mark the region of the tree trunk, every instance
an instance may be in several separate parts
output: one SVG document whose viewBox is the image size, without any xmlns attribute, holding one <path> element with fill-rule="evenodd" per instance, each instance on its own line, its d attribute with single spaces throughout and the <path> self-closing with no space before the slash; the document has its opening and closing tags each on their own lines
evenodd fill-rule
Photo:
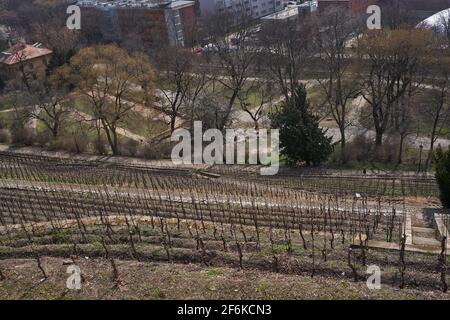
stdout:
<svg viewBox="0 0 450 320">
<path fill-rule="evenodd" d="M 431 137 L 430 147 L 425 164 L 425 168 L 424 169 L 426 173 L 428 171 L 428 167 L 431 161 L 434 149 L 435 137 L 434 133 Z"/>
<path fill-rule="evenodd" d="M 170 121 L 170 126 L 171 132 L 172 134 L 175 130 L 176 122 L 176 117 L 177 117 L 176 115 L 172 115 Z"/>
<path fill-rule="evenodd" d="M 255 130 L 259 130 L 259 125 L 258 120 L 254 119 L 253 118 L 254 124 L 254 128 Z"/>
<path fill-rule="evenodd" d="M 402 164 L 402 160 L 403 148 L 405 136 L 402 134 L 400 134 L 399 151 L 397 162 L 398 165 Z"/>
<path fill-rule="evenodd" d="M 115 127 L 111 129 L 111 130 L 113 134 L 113 155 L 119 155 L 120 153 L 119 149 L 118 148 L 118 138 L 116 130 L 116 128 Z"/>
<path fill-rule="evenodd" d="M 102 125 L 107 137 L 108 142 L 111 148 L 113 155 L 118 155 L 117 144 L 117 134 L 115 128 L 114 129 L 109 127 L 105 120 L 101 119 Z"/>
<path fill-rule="evenodd" d="M 31 88 L 29 83 L 28 78 L 26 74 L 24 65 L 21 61 L 20 65 L 20 69 L 23 83 L 24 83 L 28 91 L 30 91 Z"/>
<path fill-rule="evenodd" d="M 340 125 L 341 142 L 341 162 L 343 163 L 347 162 L 345 160 L 345 151 L 346 143 L 345 128 L 343 124 L 341 127 Z"/>
<path fill-rule="evenodd" d="M 58 135 L 59 130 L 59 126 L 58 122 L 55 122 L 55 123 L 52 129 L 52 134 L 54 139 L 56 139 Z"/>
<path fill-rule="evenodd" d="M 431 134 L 430 148 L 425 164 L 425 173 L 428 169 L 428 167 L 431 160 L 433 154 L 435 141 L 436 137 L 439 115 L 435 118 Z"/>
<path fill-rule="evenodd" d="M 240 90 L 234 90 L 233 94 L 230 99 L 229 104 L 227 107 L 228 108 L 226 113 L 222 120 L 221 118 L 220 120 L 220 124 L 218 129 L 221 131 L 223 131 L 230 115 L 234 105 L 234 103 L 236 100 Z"/>
<path fill-rule="evenodd" d="M 382 145 L 382 143 L 383 133 L 379 131 L 376 131 L 376 142 L 375 140 L 376 148 L 379 149 Z"/>
</svg>

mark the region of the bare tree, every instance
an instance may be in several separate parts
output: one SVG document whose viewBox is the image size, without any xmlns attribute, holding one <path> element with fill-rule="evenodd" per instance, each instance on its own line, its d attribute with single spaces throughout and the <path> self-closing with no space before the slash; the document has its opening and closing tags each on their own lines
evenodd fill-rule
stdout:
<svg viewBox="0 0 450 320">
<path fill-rule="evenodd" d="M 195 108 L 193 110 L 193 121 L 202 121 L 203 127 L 204 129 L 215 128 L 220 128 L 225 121 L 229 114 L 228 111 L 228 101 L 226 97 L 222 97 L 221 94 L 206 94 L 208 95 L 200 96 L 197 100 L 199 101 L 195 104 Z"/>
<path fill-rule="evenodd" d="M 413 97 L 418 87 L 419 87 L 417 83 L 416 84 L 410 83 L 408 87 L 404 96 L 399 99 L 397 103 L 394 104 L 393 109 L 392 115 L 393 121 L 393 133 L 396 133 L 398 136 L 398 146 L 397 163 L 398 165 L 402 164 L 403 160 L 403 155 L 405 143 L 406 138 L 413 133 L 415 128 L 416 128 L 417 120 L 415 107 L 412 102 L 413 102 Z"/>
<path fill-rule="evenodd" d="M 74 84 L 77 91 L 87 98 L 90 102 L 94 119 L 99 120 L 114 155 L 120 154 L 117 128 L 124 119 L 139 105 L 149 106 L 153 82 L 153 70 L 145 57 L 139 53 L 130 55 L 115 45 L 101 45 L 80 50 L 71 60 L 69 64 L 59 68 L 56 77 Z"/>
<path fill-rule="evenodd" d="M 318 79 L 320 86 L 325 93 L 325 101 L 328 111 L 333 117 L 339 128 L 341 136 L 342 158 L 343 159 L 346 142 L 345 130 L 352 123 L 348 116 L 349 111 L 347 103 L 359 93 L 359 89 L 352 81 L 352 77 L 350 74 L 351 61 L 348 48 L 350 40 L 355 37 L 361 26 L 360 20 L 354 16 L 350 15 L 347 11 L 340 8 L 333 8 L 326 11 L 319 19 L 319 30 L 317 37 L 320 64 L 325 70 L 327 75 L 325 79 Z"/>
<path fill-rule="evenodd" d="M 449 91 L 450 81 L 450 57 L 440 57 L 437 62 L 439 67 L 439 75 L 432 78 L 432 87 L 429 91 L 430 96 L 430 100 L 425 102 L 423 111 L 426 118 L 432 122 L 430 136 L 430 146 L 425 165 L 425 169 L 426 171 L 432 159 L 433 154 L 436 141 L 448 124 L 450 119 Z"/>
<path fill-rule="evenodd" d="M 392 29 L 396 29 L 402 26 L 402 25 L 411 24 L 413 20 L 413 13 L 411 9 L 408 5 L 404 0 L 388 0 L 383 2 L 381 6 L 383 14 L 382 15 L 382 20 L 383 26 Z"/>
<path fill-rule="evenodd" d="M 376 145 L 377 151 L 381 147 L 384 135 L 390 123 L 394 106 L 406 93 L 410 85 L 418 80 L 418 70 L 424 66 L 432 37 L 429 31 L 422 29 L 404 28 L 395 30 L 372 30 L 365 33 L 357 42 L 356 50 L 360 67 L 359 76 L 363 96 L 372 108 L 372 114 L 376 135 Z"/>
<path fill-rule="evenodd" d="M 194 67 L 193 72 L 195 76 L 191 78 L 186 88 L 184 99 L 184 103 L 186 106 L 186 116 L 190 121 L 190 127 L 193 128 L 195 119 L 196 109 L 199 103 L 199 100 L 208 93 L 208 87 L 210 83 L 214 81 L 214 75 L 209 75 L 199 64 L 195 64 Z"/>
<path fill-rule="evenodd" d="M 211 52 L 206 54 L 210 56 L 212 63 L 218 66 L 222 76 L 217 77 L 217 81 L 225 88 L 224 96 L 226 97 L 227 101 L 222 117 L 218 121 L 218 129 L 223 130 L 230 120 L 230 116 L 241 92 L 248 80 L 257 55 L 257 49 L 252 41 L 252 37 L 254 30 L 251 17 L 241 12 L 236 12 L 226 11 L 218 16 L 212 16 L 205 22 L 205 26 L 209 31 L 208 37 L 211 41 Z"/>
<path fill-rule="evenodd" d="M 313 54 L 313 25 L 309 19 L 304 19 L 301 23 L 296 20 L 291 20 L 281 21 L 275 20 L 268 22 L 264 22 L 261 27 L 260 37 L 261 47 L 265 49 L 260 56 L 263 65 L 269 69 L 271 77 L 277 82 L 283 93 L 286 99 L 288 99 L 304 72 L 307 59 Z"/>
<path fill-rule="evenodd" d="M 31 91 L 33 81 L 37 80 L 38 74 L 44 75 L 44 71 L 42 67 L 40 70 L 35 70 L 32 63 L 28 63 L 29 56 L 26 50 L 23 50 L 26 48 L 26 44 L 20 43 L 14 46 L 13 49 L 15 51 L 13 54 L 14 60 L 16 61 L 15 65 L 17 66 L 17 76 L 20 80 L 26 91 Z"/>
<path fill-rule="evenodd" d="M 249 115 L 252 120 L 254 124 L 254 129 L 257 130 L 259 129 L 259 122 L 264 115 L 264 112 L 267 107 L 270 106 L 276 97 L 276 91 L 272 81 L 259 79 L 253 81 L 246 90 L 242 90 L 238 97 L 240 107 L 243 111 Z"/>
<path fill-rule="evenodd" d="M 56 138 L 59 134 L 72 109 L 71 105 L 68 102 L 67 95 L 68 91 L 62 88 L 58 88 L 58 86 L 45 80 L 42 84 L 38 84 L 28 96 L 29 105 L 27 108 L 28 118 L 32 120 L 38 120 L 42 122 L 51 134 L 53 138 Z"/>
<path fill-rule="evenodd" d="M 199 64 L 198 57 L 189 50 L 178 47 L 171 47 L 162 51 L 158 59 L 158 64 L 160 69 L 159 80 L 163 87 L 160 91 L 161 105 L 162 110 L 170 116 L 170 126 L 171 132 L 175 131 L 177 118 L 182 114 L 182 109 L 186 107 L 186 103 L 192 105 L 205 86 L 206 82 L 206 77 L 204 73 L 195 73 L 200 70 L 195 70 L 196 64 Z"/>
</svg>

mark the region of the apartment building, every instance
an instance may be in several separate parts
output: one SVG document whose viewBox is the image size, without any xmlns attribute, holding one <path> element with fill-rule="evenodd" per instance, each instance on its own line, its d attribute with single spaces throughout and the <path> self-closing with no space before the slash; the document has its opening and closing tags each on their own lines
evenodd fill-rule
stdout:
<svg viewBox="0 0 450 320">
<path fill-rule="evenodd" d="M 345 8 L 355 13 L 364 13 L 368 5 L 379 4 L 383 11 L 383 8 L 398 7 L 409 12 L 412 17 L 419 21 L 424 19 L 444 9 L 450 8 L 450 0 L 318 0 L 318 10 L 320 12 L 331 6 L 337 7 L 337 6 Z"/>
<path fill-rule="evenodd" d="M 379 0 L 318 0 L 318 8 L 319 12 L 323 12 L 325 10 L 330 7 L 339 7 L 347 9 L 353 13 L 365 13 L 368 6 L 376 4 L 378 4 Z"/>
<path fill-rule="evenodd" d="M 183 46 L 191 44 L 193 37 L 192 33 L 195 20 L 195 1 L 172 0 L 81 0 L 76 3 L 81 7 L 82 13 L 89 11 L 88 17 L 92 19 L 98 19 L 97 23 L 101 26 L 102 33 L 105 38 L 112 41 L 124 41 L 129 37 L 139 37 L 143 44 L 148 46 L 159 45 L 176 45 Z"/>
<path fill-rule="evenodd" d="M 205 16 L 222 12 L 227 11 L 234 12 L 238 13 L 245 14 L 254 18 L 259 18 L 283 10 L 284 6 L 284 0 L 200 0 L 200 6 L 201 14 Z"/>
<path fill-rule="evenodd" d="M 391 6 L 394 4 L 409 11 L 410 14 L 415 18 L 416 22 L 418 22 L 440 11 L 450 8 L 450 0 L 380 0 L 380 6 L 385 7 Z"/>
</svg>

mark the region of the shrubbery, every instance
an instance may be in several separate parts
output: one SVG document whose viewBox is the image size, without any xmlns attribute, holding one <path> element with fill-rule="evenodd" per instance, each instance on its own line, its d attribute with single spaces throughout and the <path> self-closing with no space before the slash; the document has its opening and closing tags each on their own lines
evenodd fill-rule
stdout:
<svg viewBox="0 0 450 320">
<path fill-rule="evenodd" d="M 5 129 L 0 129 L 0 143 L 10 143 L 11 139 L 11 137 L 9 131 Z"/>
<path fill-rule="evenodd" d="M 138 155 L 139 147 L 140 143 L 137 141 L 129 139 L 127 142 L 119 146 L 120 152 L 121 155 L 125 156 L 129 156 L 134 157 Z"/>
<path fill-rule="evenodd" d="M 350 142 L 346 144 L 344 152 L 343 157 L 344 162 L 369 162 L 375 160 L 381 163 L 394 163 L 398 158 L 399 148 L 398 150 L 396 139 L 385 139 L 385 140 L 382 146 L 377 149 L 376 155 L 375 152 L 376 148 L 374 140 L 364 135 L 357 135 L 355 139 Z"/>
<path fill-rule="evenodd" d="M 12 144 L 17 145 L 31 146 L 35 143 L 36 139 L 36 136 L 33 129 L 20 127 L 16 127 L 11 130 L 11 140 Z"/>
<path fill-rule="evenodd" d="M 145 144 L 141 151 L 141 155 L 143 158 L 152 160 L 155 159 L 162 159 L 170 157 L 173 145 L 171 143 L 162 141 L 161 142 L 157 142 L 150 144 Z"/>
<path fill-rule="evenodd" d="M 50 149 L 57 150 L 63 150 L 74 153 L 84 153 L 88 150 L 89 142 L 88 137 L 85 133 L 77 131 L 67 136 L 60 136 L 53 140 L 50 144 Z"/>
<path fill-rule="evenodd" d="M 437 182 L 439 186 L 440 192 L 440 199 L 444 207 L 450 209 L 450 147 L 446 152 L 439 146 L 435 153 L 436 167 L 436 174 L 435 174 Z"/>
</svg>

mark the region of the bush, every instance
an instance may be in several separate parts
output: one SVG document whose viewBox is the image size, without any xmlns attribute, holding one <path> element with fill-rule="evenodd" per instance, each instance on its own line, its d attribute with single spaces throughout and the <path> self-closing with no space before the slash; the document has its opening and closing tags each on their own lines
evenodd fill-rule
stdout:
<svg viewBox="0 0 450 320">
<path fill-rule="evenodd" d="M 6 87 L 8 78 L 6 74 L 1 70 L 0 71 L 0 92 L 2 92 L 5 88 Z"/>
<path fill-rule="evenodd" d="M 63 136 L 59 137 L 53 141 L 50 145 L 50 149 L 57 150 L 63 150 L 74 153 L 82 153 L 86 152 L 89 144 L 89 141 L 87 135 L 81 132 L 75 132 L 68 136 Z"/>
<path fill-rule="evenodd" d="M 440 190 L 440 199 L 442 204 L 444 208 L 450 209 L 450 147 L 445 153 L 440 146 L 439 146 L 435 153 L 436 168 L 436 172 L 435 176 Z"/>
<path fill-rule="evenodd" d="M 52 134 L 46 130 L 42 132 L 39 132 L 36 136 L 36 143 L 40 146 L 42 147 L 47 146 L 52 142 L 53 138 Z"/>
<path fill-rule="evenodd" d="M 36 136 L 33 129 L 17 127 L 12 129 L 11 134 L 11 142 L 16 145 L 19 145 L 32 146 L 36 140 Z"/>
<path fill-rule="evenodd" d="M 169 158 L 171 154 L 173 145 L 171 143 L 162 141 L 161 142 L 157 142 L 148 144 L 145 144 L 140 152 L 140 156 L 141 156 L 146 159 L 154 160 L 159 159 Z"/>
<path fill-rule="evenodd" d="M 93 145 L 93 147 L 96 153 L 103 156 L 108 154 L 108 148 L 107 143 L 104 138 L 100 136 L 100 138 L 98 137 L 94 140 Z"/>
<path fill-rule="evenodd" d="M 343 157 L 344 162 L 358 161 L 357 162 L 369 161 L 371 157 L 371 153 L 373 149 L 373 141 L 364 135 L 359 135 L 352 141 L 347 143 L 344 149 L 343 153 Z"/>
<path fill-rule="evenodd" d="M 140 143 L 137 141 L 129 139 L 126 143 L 120 146 L 120 153 L 121 155 L 135 157 L 137 154 Z"/>
<path fill-rule="evenodd" d="M 11 136 L 8 130 L 4 129 L 0 129 L 0 143 L 10 143 L 11 139 Z"/>
<path fill-rule="evenodd" d="M 353 141 L 347 143 L 344 150 L 343 154 L 343 158 L 344 162 L 373 162 L 374 160 L 383 163 L 395 163 L 398 158 L 399 147 L 398 142 L 393 139 L 386 139 L 381 147 L 376 151 L 375 143 L 373 139 L 368 137 L 365 135 L 357 135 Z"/>
<path fill-rule="evenodd" d="M 377 151 L 376 149 L 375 159 L 380 162 L 385 163 L 396 163 L 398 159 L 399 153 L 399 143 L 398 139 L 394 138 L 388 138 L 383 141 L 382 147 L 381 145 Z M 408 147 L 407 146 L 405 141 L 405 143 L 404 148 Z"/>
</svg>

